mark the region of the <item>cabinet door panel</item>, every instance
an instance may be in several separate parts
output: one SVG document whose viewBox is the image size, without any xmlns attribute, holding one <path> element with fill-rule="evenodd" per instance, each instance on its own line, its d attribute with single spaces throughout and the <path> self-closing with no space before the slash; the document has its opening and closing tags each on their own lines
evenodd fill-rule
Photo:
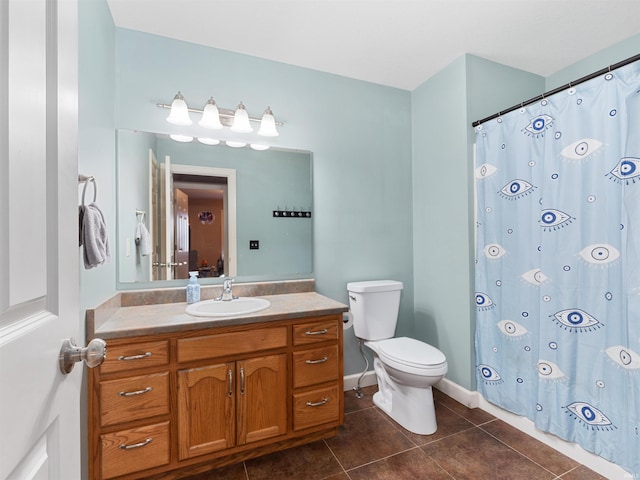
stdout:
<svg viewBox="0 0 640 480">
<path fill-rule="evenodd" d="M 235 430 L 235 412 L 234 389 L 235 375 L 233 362 L 217 365 L 178 371 L 178 427 L 179 459 L 181 460 L 229 448 L 234 446 Z"/>
<path fill-rule="evenodd" d="M 240 378 L 237 385 L 238 399 L 238 445 L 245 444 L 284 434 L 286 433 L 287 395 L 287 363 L 285 354 L 280 354 L 265 357 L 255 358 L 237 362 L 237 371 Z"/>
</svg>

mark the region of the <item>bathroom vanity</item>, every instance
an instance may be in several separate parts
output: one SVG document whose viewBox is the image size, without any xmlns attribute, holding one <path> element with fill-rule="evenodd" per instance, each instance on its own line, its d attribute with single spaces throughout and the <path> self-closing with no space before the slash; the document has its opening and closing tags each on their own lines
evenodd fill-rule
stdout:
<svg viewBox="0 0 640 480">
<path fill-rule="evenodd" d="M 311 291 L 261 296 L 271 301 L 271 307 L 256 313 L 229 318 L 209 318 L 193 317 L 184 313 L 186 303 L 168 303 L 129 306 L 122 292 L 98 309 L 87 311 L 87 338 L 100 337 L 107 341 L 107 358 L 101 366 L 88 372 L 88 393 L 89 479 L 179 478 L 267 453 L 335 435 L 343 421 L 343 361 L 342 316 L 347 306 Z M 212 299 L 216 292 L 213 286 L 207 294 Z"/>
</svg>

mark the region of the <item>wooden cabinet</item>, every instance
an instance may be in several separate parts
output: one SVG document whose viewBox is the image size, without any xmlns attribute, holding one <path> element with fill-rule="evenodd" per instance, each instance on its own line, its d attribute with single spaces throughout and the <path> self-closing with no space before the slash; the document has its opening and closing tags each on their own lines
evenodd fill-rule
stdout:
<svg viewBox="0 0 640 480">
<path fill-rule="evenodd" d="M 107 340 L 107 359 L 101 367 L 89 372 L 89 477 L 95 479 L 178 478 L 274 451 L 299 445 L 335 435 L 343 419 L 342 313 L 323 316 L 287 319 L 243 325 L 188 330 L 144 336 Z"/>
<path fill-rule="evenodd" d="M 178 440 L 180 460 L 286 434 L 287 364 L 286 354 L 280 354 L 178 371 Z"/>
</svg>

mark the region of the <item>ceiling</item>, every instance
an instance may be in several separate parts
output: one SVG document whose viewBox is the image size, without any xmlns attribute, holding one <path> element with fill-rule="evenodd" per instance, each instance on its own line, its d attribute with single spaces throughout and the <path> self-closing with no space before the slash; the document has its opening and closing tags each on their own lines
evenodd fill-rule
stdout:
<svg viewBox="0 0 640 480">
<path fill-rule="evenodd" d="M 117 26 L 146 32 L 402 89 L 411 91 L 465 52 L 546 77 L 605 48 L 640 33 L 640 0 L 634 0 L 347 0 L 107 0 Z"/>
</svg>

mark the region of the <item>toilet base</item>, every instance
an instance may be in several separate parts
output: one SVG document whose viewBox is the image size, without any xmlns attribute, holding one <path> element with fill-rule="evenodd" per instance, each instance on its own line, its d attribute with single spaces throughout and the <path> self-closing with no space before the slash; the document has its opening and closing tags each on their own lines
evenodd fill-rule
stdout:
<svg viewBox="0 0 640 480">
<path fill-rule="evenodd" d="M 382 379 L 378 376 L 379 391 L 373 395 L 373 403 L 395 421 L 410 432 L 422 435 L 430 435 L 436 432 L 437 428 L 432 388 L 426 387 L 419 388 L 396 384 L 389 379 Z"/>
</svg>

